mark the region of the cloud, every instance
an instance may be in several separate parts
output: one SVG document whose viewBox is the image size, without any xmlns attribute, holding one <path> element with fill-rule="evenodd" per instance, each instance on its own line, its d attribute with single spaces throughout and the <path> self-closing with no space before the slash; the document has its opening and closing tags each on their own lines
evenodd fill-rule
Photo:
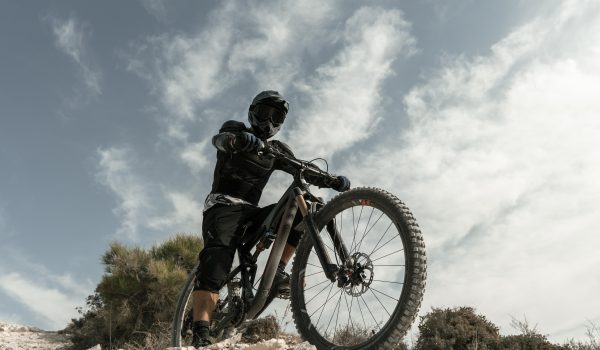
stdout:
<svg viewBox="0 0 600 350">
<path fill-rule="evenodd" d="M 242 3 L 227 2 L 210 12 L 209 19 L 199 32 L 192 34 L 167 34 L 151 37 L 136 46 L 133 53 L 128 57 L 128 69 L 148 81 L 153 92 L 158 94 L 167 113 L 165 117 L 167 133 L 172 139 L 185 141 L 188 137 L 187 126 L 196 122 L 206 122 L 210 117 L 210 110 L 216 107 L 229 110 L 233 113 L 241 107 L 246 108 L 251 96 L 239 102 L 226 92 L 239 84 L 251 81 L 256 87 L 249 94 L 268 88 L 285 90 L 301 71 L 302 57 L 307 52 L 318 50 L 324 41 L 330 40 L 324 29 L 336 16 L 333 3 L 324 3 L 316 1 L 283 4 L 278 2 Z"/>
<path fill-rule="evenodd" d="M 301 115 L 297 118 L 300 120 L 290 132 L 291 135 L 301 135 L 302 139 L 310 142 L 296 142 L 298 156 L 330 155 L 340 150 L 348 148 L 357 142 L 365 139 L 372 133 L 381 115 L 379 107 L 382 100 L 381 90 L 382 84 L 386 79 L 394 74 L 391 68 L 392 62 L 400 56 L 408 57 L 415 52 L 416 39 L 410 35 L 410 24 L 405 20 L 402 12 L 398 10 L 388 10 L 381 8 L 363 7 L 355 12 L 346 22 L 342 37 L 343 47 L 332 60 L 319 67 L 314 75 L 305 83 L 298 85 L 299 89 L 310 98 L 308 108 L 296 113 Z M 323 130 L 327 130 L 327 137 L 323 137 Z"/>
<path fill-rule="evenodd" d="M 174 192 L 169 192 L 167 196 L 173 208 L 172 212 L 163 216 L 152 217 L 148 223 L 149 227 L 159 230 L 162 229 L 171 229 L 176 226 L 180 231 L 189 232 L 196 232 L 201 228 L 202 222 L 202 214 L 203 204 L 200 203 L 192 198 L 189 194 Z"/>
<path fill-rule="evenodd" d="M 188 194 L 175 190 L 176 186 L 159 185 L 146 176 L 142 176 L 141 166 L 136 160 L 134 152 L 127 147 L 98 148 L 98 180 L 117 196 L 118 204 L 114 212 L 120 217 L 121 223 L 115 234 L 118 237 L 137 242 L 141 240 L 140 231 L 145 230 L 143 240 L 147 242 L 153 239 L 149 234 L 148 230 L 159 231 L 197 232 L 201 226 L 202 218 L 202 205 Z M 190 162 L 190 166 L 198 168 L 202 159 L 191 149 L 181 155 Z M 185 188 L 195 194 L 193 186 Z"/>
<path fill-rule="evenodd" d="M 87 45 L 85 41 L 90 34 L 86 26 L 73 16 L 67 19 L 63 19 L 56 17 L 50 17 L 49 19 L 55 38 L 55 43 L 58 49 L 68 56 L 78 65 L 81 70 L 83 80 L 91 94 L 97 95 L 101 94 L 101 85 L 102 75 L 100 71 L 93 67 L 88 51 Z"/>
<path fill-rule="evenodd" d="M 600 223 L 600 210 L 596 204 L 600 198 L 600 160 L 598 154 L 600 127 L 598 98 L 600 82 L 600 6 L 596 3 L 563 2 L 556 10 L 520 26 L 492 47 L 489 55 L 446 57 L 438 70 L 404 96 L 410 126 L 399 135 L 386 135 L 367 152 L 360 152 L 347 163 L 345 170 L 356 183 L 381 186 L 397 194 L 413 209 L 425 235 L 430 261 L 428 288 L 423 312 L 431 306 L 472 305 L 500 325 L 504 333 L 509 332 L 510 315 L 525 315 L 553 337 L 583 336 L 586 318 L 598 318 L 599 300 L 595 297 L 600 281 L 588 277 L 596 275 L 600 261 L 594 249 L 600 242 L 595 229 Z"/>
<path fill-rule="evenodd" d="M 106 186 L 116 194 L 119 200 L 119 204 L 115 211 L 122 219 L 121 226 L 118 230 L 117 235 L 121 235 L 131 240 L 136 240 L 138 237 L 138 230 L 141 224 L 145 221 L 146 213 L 151 207 L 149 199 L 150 197 L 143 180 L 134 173 L 133 163 L 134 159 L 131 150 L 127 148 L 114 147 L 104 149 L 100 148 L 97 152 L 99 157 L 99 170 L 97 175 L 100 182 Z"/>
<path fill-rule="evenodd" d="M 43 286 L 38 280 L 30 280 L 17 273 L 0 274 L 0 289 L 15 300 L 24 305 L 32 312 L 43 317 L 53 329 L 63 329 L 72 318 L 77 316 L 76 308 L 79 304 L 85 295 L 77 295 L 77 298 L 56 288 Z"/>
<path fill-rule="evenodd" d="M 167 16 L 167 10 L 165 4 L 162 0 L 139 0 L 140 4 L 143 6 L 145 10 L 156 18 L 160 21 L 165 21 Z"/>
<path fill-rule="evenodd" d="M 208 138 L 203 141 L 195 143 L 186 144 L 180 155 L 181 159 L 188 166 L 192 172 L 197 175 L 209 165 L 209 161 L 207 155 L 207 145 L 212 150 L 211 138 Z"/>
<path fill-rule="evenodd" d="M 0 315 L 0 320 L 21 323 L 25 322 L 21 316 L 16 316 L 12 312 L 21 312 L 14 302 L 25 306 L 37 318 L 27 321 L 29 325 L 33 325 L 48 329 L 63 329 L 71 318 L 77 316 L 75 307 L 83 304 L 86 296 L 93 292 L 93 283 L 88 279 L 81 280 L 66 272 L 56 273 L 48 269 L 45 265 L 39 264 L 16 244 L 14 238 L 19 236 L 11 230 L 11 236 L 3 237 L 3 243 L 0 247 L 0 291 L 6 296 L 0 300 L 0 313 L 8 313 L 8 315 Z M 5 305 L 9 305 L 8 310 L 4 310 Z"/>
</svg>

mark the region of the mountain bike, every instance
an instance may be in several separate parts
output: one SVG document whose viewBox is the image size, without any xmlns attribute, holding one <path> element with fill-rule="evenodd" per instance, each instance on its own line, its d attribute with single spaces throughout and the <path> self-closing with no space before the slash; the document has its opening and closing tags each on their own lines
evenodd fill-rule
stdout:
<svg viewBox="0 0 600 350">
<path fill-rule="evenodd" d="M 230 272 L 222 289 L 211 321 L 210 332 L 216 340 L 222 339 L 246 320 L 257 318 L 278 294 L 271 288 L 278 264 L 298 209 L 301 214 L 303 235 L 298 245 L 292 266 L 290 300 L 293 319 L 300 337 L 321 349 L 392 349 L 399 343 L 414 321 L 423 298 L 426 276 L 426 257 L 424 241 L 417 223 L 407 206 L 392 194 L 380 189 L 367 187 L 355 188 L 339 194 L 327 203 L 310 192 L 305 176 L 309 174 L 327 177 L 333 184 L 337 179 L 311 162 L 296 159 L 266 146 L 260 153 L 264 156 L 277 157 L 294 170 L 293 181 L 256 232 L 245 233 L 237 249 L 239 264 Z M 191 298 L 195 277 L 192 270 L 179 296 L 172 325 L 172 346 L 184 346 L 191 342 L 192 315 Z M 256 280 L 259 254 L 271 249 L 261 276 Z"/>
</svg>

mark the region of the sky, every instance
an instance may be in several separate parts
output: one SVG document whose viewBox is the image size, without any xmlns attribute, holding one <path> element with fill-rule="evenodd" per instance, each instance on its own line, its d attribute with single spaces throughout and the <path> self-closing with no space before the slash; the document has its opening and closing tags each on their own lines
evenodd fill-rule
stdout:
<svg viewBox="0 0 600 350">
<path fill-rule="evenodd" d="M 200 233 L 203 201 L 211 186 L 216 153 L 209 141 L 226 119 L 246 121 L 249 102 L 260 90 L 277 89 L 290 101 L 290 114 L 277 137 L 289 144 L 300 159 L 327 158 L 331 172 L 348 176 L 354 186 L 376 186 L 394 193 L 410 207 L 422 229 L 428 254 L 428 280 L 420 316 L 437 307 L 471 306 L 500 327 L 501 334 L 512 334 L 511 318 L 526 319 L 555 342 L 584 338 L 588 322 L 600 323 L 600 234 L 600 14 L 600 1 L 438 1 L 268 1 L 212 2 L 143 0 L 114 1 L 0 2 L 0 320 L 61 330 L 93 291 L 104 271 L 99 258 L 113 240 L 149 248 L 177 232 Z M 261 199 L 261 205 L 275 202 L 290 180 L 285 174 L 275 174 Z M 322 190 L 327 199 L 335 193 Z"/>
</svg>

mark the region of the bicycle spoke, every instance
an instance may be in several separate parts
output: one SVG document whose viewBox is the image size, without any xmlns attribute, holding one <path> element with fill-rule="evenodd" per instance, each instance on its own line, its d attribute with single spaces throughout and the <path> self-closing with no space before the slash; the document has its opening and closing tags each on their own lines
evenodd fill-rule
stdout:
<svg viewBox="0 0 600 350">
<path fill-rule="evenodd" d="M 351 313 L 348 302 L 347 301 L 347 293 L 344 293 L 344 301 L 348 310 L 349 320 L 351 316 Z"/>
<path fill-rule="evenodd" d="M 327 327 L 325 331 L 325 333 L 326 335 L 328 330 L 334 315 L 335 315 L 336 311 L 338 308 L 340 304 L 342 294 L 340 294 L 340 299 L 338 299 L 338 301 L 335 307 L 329 322 Z M 340 290 L 341 292 L 341 289 Z"/>
<path fill-rule="evenodd" d="M 353 228 L 354 229 L 353 233 L 353 239 L 350 247 L 350 252 L 354 251 L 353 250 L 354 245 L 356 237 L 356 230 L 354 228 L 355 224 L 354 216 L 354 212 L 353 208 L 355 207 L 351 207 L 352 212 Z"/>
<path fill-rule="evenodd" d="M 343 295 L 345 298 L 346 294 L 344 293 L 343 292 L 340 296 L 340 301 L 339 299 L 340 307 L 339 305 L 336 318 L 336 322 L 334 327 L 333 336 L 335 337 L 337 329 L 338 322 L 339 318 L 339 314 L 342 306 L 341 305 L 341 296 Z"/>
<path fill-rule="evenodd" d="M 331 282 L 331 281 L 327 279 L 323 281 L 304 290 L 305 292 L 315 287 L 327 282 Z"/>
<path fill-rule="evenodd" d="M 380 300 L 377 296 L 373 291 L 372 288 L 368 288 L 378 301 L 382 307 L 386 312 L 390 317 L 391 315 L 387 309 Z"/>
<path fill-rule="evenodd" d="M 328 297 L 327 295 L 326 301 L 322 306 L 315 311 L 315 312 L 321 309 L 321 312 L 318 319 L 316 323 L 316 326 L 318 326 L 318 324 L 325 308 L 324 309 L 324 305 L 331 299 L 329 297 L 333 287 L 333 284 L 332 284 L 329 292 L 328 293 Z M 335 295 L 338 293 L 336 292 L 334 295 Z M 313 314 L 309 315 L 312 316 L 312 315 Z M 340 291 L 339 289 L 338 292 Z"/>
<path fill-rule="evenodd" d="M 367 230 L 370 222 L 375 209 L 375 207 L 372 207 L 372 210 L 366 225 L 365 226 L 365 233 Z"/>
<path fill-rule="evenodd" d="M 318 308 L 311 314 L 308 316 L 310 317 L 316 313 L 320 309 L 322 314 L 325 308 L 324 307 L 329 301 L 330 300 L 339 293 L 343 289 L 338 289 L 338 291 L 326 299 L 326 301 Z M 333 284 L 332 285 L 333 287 Z"/>
<path fill-rule="evenodd" d="M 380 247 L 369 254 L 369 255 L 373 255 L 376 252 L 384 247 L 390 242 L 394 239 L 401 236 L 397 235 L 394 235 L 394 236 Z"/>
<path fill-rule="evenodd" d="M 376 259 L 371 260 L 371 262 L 375 262 L 376 261 L 384 258 L 399 252 L 403 251 L 405 249 L 401 249 L 396 251 L 395 251 L 391 253 L 385 255 Z"/>
<path fill-rule="evenodd" d="M 309 277 L 320 273 L 324 273 L 324 271 L 317 271 L 317 272 L 309 274 L 310 275 L 304 275 L 304 277 Z"/>
<path fill-rule="evenodd" d="M 356 224 L 356 227 L 354 228 L 354 232 L 358 232 L 358 228 L 360 224 L 360 219 L 361 221 L 362 214 L 364 207 L 365 206 L 361 206 L 361 210 L 360 211 L 358 220 Z"/>
<path fill-rule="evenodd" d="M 363 302 L 365 305 L 370 314 L 375 322 L 375 326 L 378 327 L 377 325 L 377 321 L 373 315 L 373 314 L 368 305 L 362 296 L 362 294 L 360 297 Z"/>
<path fill-rule="evenodd" d="M 393 297 L 389 296 L 389 295 L 378 290 L 372 287 L 368 289 L 373 290 L 396 301 L 400 301 L 399 300 Z"/>
<path fill-rule="evenodd" d="M 305 303 L 306 306 L 323 291 L 329 286 L 325 286 L 321 291 L 318 292 L 320 293 L 314 294 L 316 295 L 312 297 L 309 301 Z M 333 282 L 332 285 L 333 287 Z"/>
<path fill-rule="evenodd" d="M 359 308 L 360 314 L 363 321 L 363 324 L 365 328 L 367 327 L 366 322 L 364 318 L 364 312 L 363 314 L 362 308 L 359 301 L 357 299 L 357 304 Z"/>
<path fill-rule="evenodd" d="M 360 241 L 356 246 L 356 250 L 351 250 L 358 252 L 362 243 L 366 236 L 375 226 L 379 221 L 384 214 L 384 212 L 382 212 L 378 219 L 377 219 L 373 225 L 363 236 Z M 391 226 L 391 223 L 390 224 Z M 388 228 L 389 230 L 389 227 Z"/>
<path fill-rule="evenodd" d="M 354 328 L 353 322 L 352 321 L 352 317 L 351 306 L 349 306 L 347 299 L 347 294 L 344 294 L 344 296 L 345 302 L 349 312 L 348 311 L 349 318 L 348 316 L 348 321 L 346 324 L 346 328 L 348 328 L 348 324 L 349 325 Z M 352 303 L 352 300 L 351 301 Z"/>
<path fill-rule="evenodd" d="M 392 283 L 397 284 L 404 284 L 404 282 L 387 281 L 383 280 L 379 280 L 373 279 L 373 281 L 380 282 Z"/>
<path fill-rule="evenodd" d="M 374 253 L 379 246 L 379 244 L 387 234 L 387 229 L 383 235 L 382 234 L 379 240 L 372 251 L 367 255 L 371 256 Z"/>
</svg>

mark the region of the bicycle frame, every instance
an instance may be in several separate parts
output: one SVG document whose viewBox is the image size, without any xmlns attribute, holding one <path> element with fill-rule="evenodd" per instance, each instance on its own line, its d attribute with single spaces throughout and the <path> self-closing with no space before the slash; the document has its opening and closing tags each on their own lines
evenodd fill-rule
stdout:
<svg viewBox="0 0 600 350">
<path fill-rule="evenodd" d="M 299 209 L 303 218 L 304 230 L 311 238 L 320 261 L 327 277 L 333 282 L 337 279 L 338 264 L 333 264 L 317 228 L 314 217 L 318 205 L 322 205 L 323 201 L 311 193 L 300 172 L 269 214 L 259 227 L 257 234 L 245 235 L 238 249 L 239 265 L 232 270 L 228 277 L 228 281 L 241 272 L 242 297 L 248 307 L 244 319 L 256 319 L 265 308 L 274 277 L 298 209 Z M 255 296 L 253 292 L 253 285 L 257 270 L 256 262 L 259 254 L 270 247 L 272 242 L 272 247 Z M 348 251 L 343 243 L 335 225 L 327 225 L 327 230 L 335 243 L 335 248 L 342 262 L 349 256 Z M 252 255 L 251 250 L 256 247 L 256 251 Z M 306 198 L 310 199 L 308 204 Z"/>
</svg>

